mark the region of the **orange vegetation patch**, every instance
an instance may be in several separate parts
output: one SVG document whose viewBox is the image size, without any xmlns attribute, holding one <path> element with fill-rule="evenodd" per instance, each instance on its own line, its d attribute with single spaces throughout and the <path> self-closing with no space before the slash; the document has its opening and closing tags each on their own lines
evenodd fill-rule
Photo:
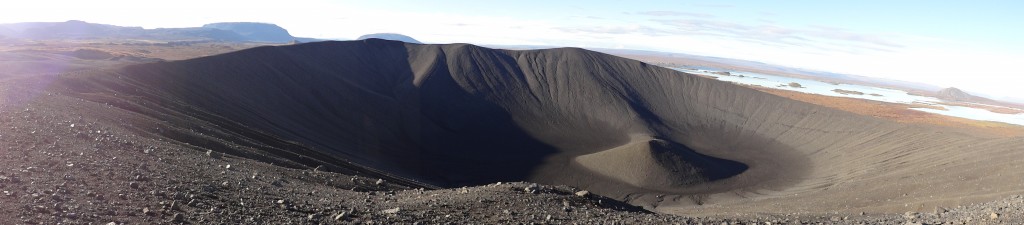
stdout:
<svg viewBox="0 0 1024 225">
<path fill-rule="evenodd" d="M 756 90 L 796 100 L 846 111 L 858 114 L 893 120 L 902 123 L 928 124 L 949 127 L 965 128 L 969 133 L 994 135 L 1003 137 L 1014 136 L 1024 136 L 1024 127 L 1010 124 L 986 121 L 980 121 L 948 116 L 924 112 L 910 109 L 911 108 L 932 108 L 939 107 L 917 104 L 912 105 L 882 102 L 861 99 L 827 96 L 761 87 L 752 87 Z"/>
</svg>

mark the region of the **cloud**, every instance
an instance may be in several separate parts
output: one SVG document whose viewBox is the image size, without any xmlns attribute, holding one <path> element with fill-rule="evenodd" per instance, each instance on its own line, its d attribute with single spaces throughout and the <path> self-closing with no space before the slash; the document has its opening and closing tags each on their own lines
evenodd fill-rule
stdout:
<svg viewBox="0 0 1024 225">
<path fill-rule="evenodd" d="M 880 36 L 853 32 L 843 29 L 817 26 L 806 29 L 783 27 L 769 24 L 751 25 L 720 21 L 689 19 L 676 19 L 674 20 L 653 20 L 658 23 L 686 32 L 680 34 L 695 35 L 702 35 L 712 34 L 723 35 L 733 39 L 753 42 L 786 45 L 798 47 L 814 48 L 825 51 L 837 51 L 857 54 L 866 51 L 880 51 L 887 52 L 902 48 L 905 46 L 889 40 Z"/>
<path fill-rule="evenodd" d="M 735 7 L 735 5 L 725 4 L 718 4 L 707 3 L 703 4 L 695 4 L 694 6 L 700 7 L 711 8 L 731 8 Z"/>
<path fill-rule="evenodd" d="M 685 12 L 679 11 L 640 11 L 633 14 L 641 15 L 661 17 L 677 17 L 681 16 L 686 17 L 698 17 L 707 18 L 714 17 L 713 15 L 702 13 Z"/>
<path fill-rule="evenodd" d="M 664 18 L 668 15 L 684 15 L 673 11 L 647 11 L 643 15 L 654 15 L 660 17 L 648 20 L 654 24 L 646 25 L 613 26 L 568 27 L 555 28 L 562 31 L 579 34 L 605 35 L 637 34 L 657 37 L 678 35 L 687 36 L 707 36 L 728 39 L 769 46 L 785 48 L 798 48 L 815 49 L 819 51 L 838 52 L 857 54 L 868 52 L 889 52 L 906 47 L 883 36 L 853 32 L 845 29 L 822 26 L 813 26 L 805 28 L 795 28 L 779 26 L 773 24 L 759 23 L 755 25 L 744 24 L 725 21 L 696 18 Z"/>
<path fill-rule="evenodd" d="M 601 26 L 579 27 L 559 27 L 554 29 L 565 32 L 579 34 L 610 34 L 614 35 L 623 34 L 641 34 L 649 36 L 660 36 L 675 35 L 675 33 L 647 26 L 635 25 L 633 26 Z"/>
<path fill-rule="evenodd" d="M 889 41 L 877 36 L 851 32 L 845 29 L 822 26 L 812 26 L 813 29 L 803 31 L 812 36 L 841 40 L 868 43 L 879 46 L 893 48 L 902 48 L 906 46 Z"/>
</svg>

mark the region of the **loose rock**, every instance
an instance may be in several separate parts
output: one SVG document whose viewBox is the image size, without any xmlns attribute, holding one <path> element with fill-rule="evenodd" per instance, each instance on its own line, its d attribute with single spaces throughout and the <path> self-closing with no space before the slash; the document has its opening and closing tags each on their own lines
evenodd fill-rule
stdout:
<svg viewBox="0 0 1024 225">
<path fill-rule="evenodd" d="M 401 209 L 399 208 L 391 208 L 393 209 L 388 209 L 381 211 L 382 213 L 387 214 L 394 214 L 399 213 Z"/>
<path fill-rule="evenodd" d="M 342 220 L 346 219 L 347 215 L 347 212 L 341 212 L 337 214 L 332 218 L 335 220 Z"/>
</svg>

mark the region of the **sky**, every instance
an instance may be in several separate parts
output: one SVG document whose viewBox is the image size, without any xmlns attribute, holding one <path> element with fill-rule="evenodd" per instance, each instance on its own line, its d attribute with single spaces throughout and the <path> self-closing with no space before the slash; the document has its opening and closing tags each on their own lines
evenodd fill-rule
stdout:
<svg viewBox="0 0 1024 225">
<path fill-rule="evenodd" d="M 305 0 L 277 1 L 213 1 L 209 0 L 137 1 L 108 0 L 74 1 L 32 0 L 0 3 L 0 23 L 82 20 L 87 22 L 148 28 L 195 27 L 208 23 L 245 21 L 274 23 L 288 29 L 294 36 L 337 39 L 354 39 L 363 34 L 386 32 L 406 34 L 426 43 L 467 43 L 497 45 L 539 45 L 647 50 L 684 53 L 758 61 L 785 66 L 925 83 L 943 87 L 955 87 L 996 98 L 1024 99 L 1024 73 L 1017 67 L 1024 64 L 1024 1 L 912 1 L 826 1 L 561 1 L 539 0 L 499 1 L 478 0 L 428 1 L 406 0 L 397 1 Z"/>
</svg>

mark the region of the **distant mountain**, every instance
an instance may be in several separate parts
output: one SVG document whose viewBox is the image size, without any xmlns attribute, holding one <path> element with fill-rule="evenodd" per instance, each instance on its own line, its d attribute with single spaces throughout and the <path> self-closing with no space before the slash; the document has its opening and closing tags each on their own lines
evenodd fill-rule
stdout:
<svg viewBox="0 0 1024 225">
<path fill-rule="evenodd" d="M 0 27 L 0 38 L 2 38 L 10 36 L 15 33 L 14 31 L 9 28 L 1 26 Z"/>
<path fill-rule="evenodd" d="M 234 23 L 220 23 L 208 24 L 203 27 L 179 28 L 168 28 L 146 29 L 139 27 L 129 27 L 92 23 L 76 20 L 72 20 L 64 22 L 33 22 L 6 24 L 0 24 L 0 36 L 6 36 L 12 38 L 39 40 L 76 39 L 140 39 L 165 41 L 202 40 L 243 42 L 263 42 L 286 43 L 296 40 L 307 42 L 316 41 L 316 39 L 292 37 L 285 29 L 273 24 L 240 22 Z"/>
<path fill-rule="evenodd" d="M 186 40 L 199 39 L 223 41 L 249 41 L 244 37 L 234 32 L 225 30 L 205 28 L 158 28 L 143 31 L 136 35 L 135 38 L 153 39 L 160 40 Z"/>
<path fill-rule="evenodd" d="M 971 101 L 986 100 L 991 101 L 991 100 L 972 95 L 954 87 L 948 87 L 950 88 L 945 88 L 939 91 L 936 97 L 944 100 L 955 101 Z"/>
<path fill-rule="evenodd" d="M 999 99 L 1000 101 L 1009 102 L 1016 104 L 1024 104 L 1024 98 L 1008 97 L 1004 97 Z"/>
<path fill-rule="evenodd" d="M 368 34 L 360 36 L 357 40 L 363 40 L 373 38 L 388 40 L 399 41 L 409 43 L 419 44 L 423 44 L 423 43 L 411 37 L 405 35 L 393 33 L 375 33 L 373 34 Z"/>
<path fill-rule="evenodd" d="M 203 28 L 210 28 L 231 31 L 240 35 L 249 41 L 282 43 L 286 42 L 290 42 L 296 39 L 285 29 L 273 24 L 249 22 L 224 22 L 222 23 L 213 23 L 204 25 Z"/>
<path fill-rule="evenodd" d="M 73 20 L 63 22 L 35 22 L 1 25 L 11 32 L 10 36 L 31 39 L 86 39 L 110 37 L 129 36 L 135 35 L 144 30 L 142 27 L 124 27 L 109 25 L 88 23 L 83 21 Z"/>
<path fill-rule="evenodd" d="M 1014 99 L 999 99 L 997 100 L 971 94 L 954 87 L 949 87 L 934 93 L 934 97 L 944 100 L 949 101 L 962 102 L 975 103 L 999 106 L 1021 109 L 1024 109 L 1024 101 L 1014 101 Z"/>
</svg>

